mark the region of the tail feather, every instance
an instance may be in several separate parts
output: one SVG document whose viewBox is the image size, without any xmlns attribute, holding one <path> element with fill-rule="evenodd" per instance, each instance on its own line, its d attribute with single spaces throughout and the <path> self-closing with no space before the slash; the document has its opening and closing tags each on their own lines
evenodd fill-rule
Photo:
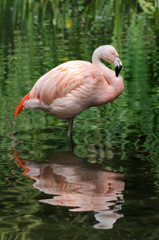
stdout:
<svg viewBox="0 0 159 240">
<path fill-rule="evenodd" d="M 23 109 L 24 102 L 29 99 L 29 97 L 30 91 L 20 102 L 16 108 L 14 112 L 14 120 L 16 117 Z"/>
</svg>

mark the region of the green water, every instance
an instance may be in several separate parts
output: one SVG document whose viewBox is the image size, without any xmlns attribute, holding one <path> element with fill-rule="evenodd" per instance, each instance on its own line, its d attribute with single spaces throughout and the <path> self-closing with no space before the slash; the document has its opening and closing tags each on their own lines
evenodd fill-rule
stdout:
<svg viewBox="0 0 159 240">
<path fill-rule="evenodd" d="M 159 2 L 154 0 L 122 1 L 109 0 L 71 1 L 49 0 L 45 1 L 27 0 L 0 0 L 0 139 L 0 240 L 18 240 L 89 239 L 93 240 L 104 239 L 147 239 L 159 240 L 159 235 L 159 10 Z M 88 109 L 75 118 L 74 127 L 74 153 L 69 153 L 67 138 L 68 123 L 40 111 L 27 110 L 23 112 L 14 121 L 13 116 L 14 110 L 21 98 L 27 94 L 35 82 L 40 76 L 59 64 L 69 60 L 78 59 L 91 61 L 92 53 L 99 45 L 112 44 L 118 51 L 123 64 L 122 75 L 124 79 L 125 91 L 118 99 L 104 106 Z"/>
</svg>

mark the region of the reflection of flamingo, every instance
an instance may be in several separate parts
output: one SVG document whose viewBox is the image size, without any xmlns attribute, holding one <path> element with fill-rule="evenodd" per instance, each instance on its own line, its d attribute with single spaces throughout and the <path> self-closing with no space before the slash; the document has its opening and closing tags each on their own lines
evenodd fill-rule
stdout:
<svg viewBox="0 0 159 240">
<path fill-rule="evenodd" d="M 122 66 L 119 56 L 115 48 L 109 45 L 105 45 L 98 48 L 94 51 L 92 58 L 92 63 L 85 61 L 70 61 L 62 64 L 53 69 L 41 77 L 35 84 L 30 92 L 22 99 L 17 107 L 14 112 L 15 117 L 23 110 L 28 108 L 39 109 L 46 111 L 58 118 L 65 119 L 70 119 L 69 136 L 72 134 L 72 130 L 73 118 L 84 110 L 90 107 L 95 106 L 101 105 L 109 102 L 116 98 L 120 95 L 123 90 L 123 82 L 122 78 L 119 74 Z M 115 68 L 116 74 L 102 63 L 99 59 L 103 59 L 106 61 L 114 64 Z"/>
<path fill-rule="evenodd" d="M 40 202 L 47 203 L 53 205 L 72 207 L 69 211 L 96 211 L 99 213 L 95 213 L 95 217 L 100 223 L 95 225 L 96 228 L 111 228 L 118 218 L 123 216 L 116 211 L 121 209 L 123 198 L 122 192 L 124 189 L 124 182 L 120 178 L 124 175 L 114 172 L 110 172 L 102 170 L 98 166 L 93 164 L 89 164 L 84 160 L 71 153 L 61 153 L 55 156 L 51 161 L 47 162 L 39 163 L 35 161 L 29 161 L 23 160 L 19 158 L 17 152 L 14 157 L 19 161 L 19 165 L 25 169 L 24 175 L 27 177 L 30 177 L 36 181 L 33 186 L 46 194 L 55 195 L 53 198 L 51 198 L 40 200 Z"/>
</svg>

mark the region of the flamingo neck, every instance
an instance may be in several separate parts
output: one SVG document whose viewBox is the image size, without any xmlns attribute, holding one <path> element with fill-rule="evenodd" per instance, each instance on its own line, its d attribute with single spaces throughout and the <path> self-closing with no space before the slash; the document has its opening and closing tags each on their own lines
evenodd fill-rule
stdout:
<svg viewBox="0 0 159 240">
<path fill-rule="evenodd" d="M 102 74 L 105 79 L 107 83 L 108 84 L 106 89 L 107 95 L 107 96 L 105 96 L 105 92 L 103 98 L 107 100 L 104 102 L 108 102 L 110 99 L 112 100 L 119 96 L 124 89 L 124 86 L 122 77 L 119 75 L 117 78 L 114 71 L 110 69 L 104 64 L 101 61 L 101 59 L 104 59 L 106 61 L 107 58 L 106 53 L 103 57 L 103 52 L 105 52 L 105 47 L 102 46 L 98 48 L 94 51 L 92 58 L 92 63 L 95 68 Z M 108 97 L 107 97 L 108 95 L 110 96 Z M 111 60 L 110 62 L 112 62 Z M 109 57 L 108 58 L 109 60 Z"/>
<path fill-rule="evenodd" d="M 99 71 L 104 77 L 108 83 L 109 85 L 114 86 L 115 82 L 114 80 L 115 76 L 115 72 L 110 69 L 104 64 L 101 61 L 102 58 L 103 60 L 102 53 L 102 49 L 99 49 L 103 47 L 101 47 L 97 49 L 98 51 L 95 50 L 92 57 L 92 63 Z"/>
</svg>

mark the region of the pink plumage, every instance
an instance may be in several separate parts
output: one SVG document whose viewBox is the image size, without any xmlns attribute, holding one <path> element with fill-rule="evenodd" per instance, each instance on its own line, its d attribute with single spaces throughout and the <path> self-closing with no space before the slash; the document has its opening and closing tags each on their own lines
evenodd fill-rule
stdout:
<svg viewBox="0 0 159 240">
<path fill-rule="evenodd" d="M 123 90 L 124 87 L 122 78 L 119 74 L 122 64 L 119 58 L 119 56 L 115 48 L 109 45 L 105 45 L 98 48 L 94 51 L 92 58 L 92 63 L 85 61 L 78 61 L 80 60 L 66 62 L 58 66 L 51 70 L 40 78 L 35 84 L 30 92 L 21 101 L 17 107 L 14 113 L 15 117 L 23 110 L 28 108 L 39 109 L 46 111 L 58 118 L 65 119 L 72 119 L 79 114 L 84 110 L 90 107 L 95 106 L 102 105 L 111 101 L 119 96 Z M 116 73 L 104 65 L 100 60 L 101 58 L 110 63 L 114 63 L 116 69 Z"/>
</svg>

